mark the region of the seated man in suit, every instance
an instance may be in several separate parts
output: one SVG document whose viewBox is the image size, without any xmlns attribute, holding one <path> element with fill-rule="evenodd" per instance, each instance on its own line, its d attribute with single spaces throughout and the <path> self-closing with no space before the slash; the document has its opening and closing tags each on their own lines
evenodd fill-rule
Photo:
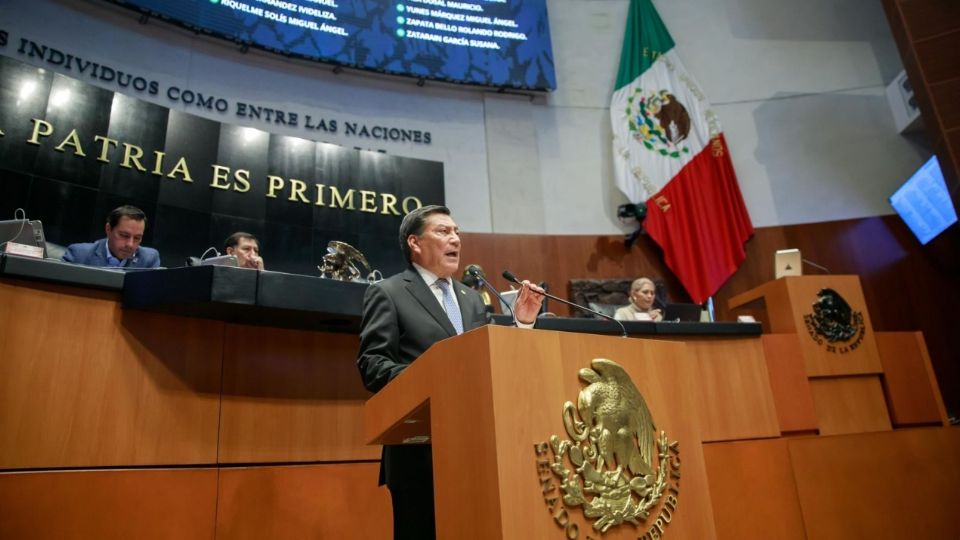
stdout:
<svg viewBox="0 0 960 540">
<path fill-rule="evenodd" d="M 251 269 L 264 270 L 264 263 L 263 259 L 260 255 L 260 250 L 259 243 L 256 237 L 249 233 L 243 232 L 237 232 L 228 237 L 225 243 L 224 252 L 228 255 L 233 255 L 237 257 L 238 267 Z"/>
<path fill-rule="evenodd" d="M 631 283 L 630 298 L 630 304 L 620 308 L 615 313 L 614 318 L 618 320 L 633 320 L 662 321 L 663 317 L 661 310 L 653 307 L 656 297 L 656 287 L 654 283 L 650 278 L 642 277 Z"/>
<path fill-rule="evenodd" d="M 459 267 L 461 246 L 458 227 L 445 206 L 426 206 L 413 211 L 402 219 L 399 237 L 401 248 L 409 264 L 405 271 L 368 287 L 365 293 L 358 364 L 364 385 L 369 391 L 378 392 L 435 343 L 488 323 L 488 312 L 478 292 L 452 279 Z M 427 540 L 435 538 L 431 446 L 424 444 L 384 446 L 379 482 L 388 486 L 392 498 L 394 522 L 394 540 Z M 525 280 L 513 309 L 518 326 L 532 327 L 543 300 L 543 289 Z"/>
<path fill-rule="evenodd" d="M 87 266 L 129 268 L 156 268 L 160 266 L 160 257 L 158 251 L 141 245 L 146 223 L 146 217 L 143 211 L 133 206 L 125 205 L 117 208 L 109 213 L 105 227 L 106 237 L 91 243 L 80 243 L 69 245 L 62 258 L 63 261 Z"/>
</svg>

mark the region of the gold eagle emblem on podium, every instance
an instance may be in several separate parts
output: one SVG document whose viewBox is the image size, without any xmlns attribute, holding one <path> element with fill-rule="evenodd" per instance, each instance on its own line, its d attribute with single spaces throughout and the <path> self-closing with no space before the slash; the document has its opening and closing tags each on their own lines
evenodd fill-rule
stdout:
<svg viewBox="0 0 960 540">
<path fill-rule="evenodd" d="M 569 507 L 582 507 L 585 516 L 593 521 L 593 528 L 601 533 L 626 522 L 639 526 L 650 517 L 650 513 L 667 488 L 679 493 L 679 482 L 671 483 L 670 478 L 679 479 L 679 442 L 669 443 L 665 432 L 658 432 L 651 413 L 643 397 L 623 367 L 611 360 L 599 358 L 592 360 L 590 367 L 581 369 L 578 374 L 585 386 L 581 389 L 576 406 L 568 400 L 562 407 L 563 424 L 569 438 L 552 435 L 550 439 L 552 454 L 550 469 L 559 480 L 563 503 Z M 668 515 L 675 507 L 676 498 L 672 495 L 668 504 Z"/>
</svg>

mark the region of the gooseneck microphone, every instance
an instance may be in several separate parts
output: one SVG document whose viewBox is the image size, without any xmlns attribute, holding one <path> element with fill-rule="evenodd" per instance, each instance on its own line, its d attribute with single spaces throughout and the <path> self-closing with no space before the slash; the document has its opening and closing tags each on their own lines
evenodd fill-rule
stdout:
<svg viewBox="0 0 960 540">
<path fill-rule="evenodd" d="M 203 253 L 200 257 L 200 261 L 203 261 L 212 250 L 213 253 L 215 258 L 220 256 L 220 254 L 216 247 L 211 246 L 206 250 Z"/>
<path fill-rule="evenodd" d="M 802 262 L 821 270 L 827 273 L 827 274 L 831 274 L 831 271 L 826 267 L 816 263 L 807 259 L 801 258 Z"/>
<path fill-rule="evenodd" d="M 501 305 L 507 308 L 510 312 L 511 317 L 515 318 L 512 308 L 509 304 L 493 286 L 483 278 L 480 272 L 474 267 L 468 267 L 467 272 L 475 278 L 501 301 Z"/>
<path fill-rule="evenodd" d="M 629 337 L 625 327 L 622 322 L 608 315 L 581 305 L 571 302 L 545 292 L 541 293 L 546 297 L 568 305 L 589 313 L 594 314 L 605 319 L 612 321 L 619 325 L 622 332 L 622 337 Z M 522 282 L 511 272 L 508 270 L 504 270 L 502 276 L 509 281 L 522 286 Z"/>
</svg>

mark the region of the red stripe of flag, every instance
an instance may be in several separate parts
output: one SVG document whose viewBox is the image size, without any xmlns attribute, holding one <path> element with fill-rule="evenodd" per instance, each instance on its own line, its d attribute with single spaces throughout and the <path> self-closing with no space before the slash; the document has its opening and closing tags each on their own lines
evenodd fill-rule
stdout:
<svg viewBox="0 0 960 540">
<path fill-rule="evenodd" d="M 647 201 L 648 211 L 644 224 L 648 233 L 663 249 L 667 265 L 681 281 L 695 303 L 702 303 L 712 296 L 737 269 L 745 258 L 744 243 L 753 235 L 753 228 L 740 192 L 723 134 L 714 139 L 659 192 Z"/>
</svg>

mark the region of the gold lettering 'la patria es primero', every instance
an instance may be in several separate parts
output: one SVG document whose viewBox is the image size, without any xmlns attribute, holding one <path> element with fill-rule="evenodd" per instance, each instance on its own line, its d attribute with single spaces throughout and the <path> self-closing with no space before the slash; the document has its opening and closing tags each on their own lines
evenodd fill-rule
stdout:
<svg viewBox="0 0 960 540">
<path fill-rule="evenodd" d="M 54 125 L 42 119 L 33 118 L 31 134 L 26 143 L 38 146 L 48 143 L 56 143 L 54 150 L 58 152 L 70 153 L 79 158 L 94 158 L 101 163 L 118 163 L 119 167 L 137 171 L 141 173 L 194 184 L 194 177 L 185 157 L 174 157 L 156 149 L 149 154 L 140 146 L 101 135 L 97 135 L 84 141 L 74 128 L 65 135 L 57 134 Z M 265 179 L 265 197 L 328 208 L 396 216 L 404 215 L 424 204 L 418 197 L 411 195 L 402 197 L 394 194 L 314 182 L 268 174 Z M 209 189 L 230 190 L 239 193 L 248 193 L 252 188 L 250 170 L 219 164 L 212 164 Z"/>
</svg>

